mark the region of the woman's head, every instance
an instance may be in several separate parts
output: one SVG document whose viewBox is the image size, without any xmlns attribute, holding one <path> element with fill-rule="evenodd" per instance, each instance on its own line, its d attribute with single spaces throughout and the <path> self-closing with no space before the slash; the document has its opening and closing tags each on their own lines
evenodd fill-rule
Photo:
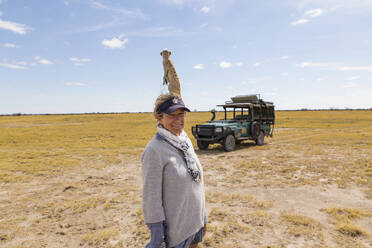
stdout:
<svg viewBox="0 0 372 248">
<path fill-rule="evenodd" d="M 155 103 L 154 115 L 160 125 L 161 125 L 169 131 L 176 135 L 180 134 L 184 128 L 186 110 L 188 113 L 190 111 L 184 104 L 182 100 L 178 95 L 174 94 L 161 94 L 157 99 Z"/>
</svg>

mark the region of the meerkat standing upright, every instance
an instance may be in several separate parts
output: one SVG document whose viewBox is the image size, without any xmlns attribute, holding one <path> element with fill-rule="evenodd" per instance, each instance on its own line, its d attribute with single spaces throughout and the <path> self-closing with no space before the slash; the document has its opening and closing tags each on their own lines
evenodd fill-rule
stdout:
<svg viewBox="0 0 372 248">
<path fill-rule="evenodd" d="M 181 97 L 180 81 L 179 80 L 175 67 L 173 63 L 169 58 L 171 54 L 170 50 L 165 49 L 159 54 L 162 56 L 163 60 L 164 73 L 163 80 L 163 85 L 168 85 L 168 89 L 170 93 L 173 93 L 178 95 Z"/>
</svg>

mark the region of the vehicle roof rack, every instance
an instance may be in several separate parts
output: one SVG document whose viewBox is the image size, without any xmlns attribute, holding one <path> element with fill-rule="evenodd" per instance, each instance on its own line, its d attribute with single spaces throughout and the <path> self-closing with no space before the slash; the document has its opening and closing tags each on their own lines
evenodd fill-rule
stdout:
<svg viewBox="0 0 372 248">
<path fill-rule="evenodd" d="M 216 105 L 222 107 L 227 107 L 238 108 L 252 106 L 256 105 L 260 105 L 273 106 L 273 102 L 262 101 L 264 100 L 262 99 L 261 99 L 259 94 L 255 94 L 251 95 L 238 95 L 234 97 L 231 97 L 231 100 L 227 101 L 225 101 L 225 104 L 220 105 Z"/>
<path fill-rule="evenodd" d="M 238 95 L 234 97 L 231 97 L 231 101 L 234 103 L 257 103 L 261 101 L 262 101 L 259 94 L 254 94 L 250 95 Z"/>
</svg>

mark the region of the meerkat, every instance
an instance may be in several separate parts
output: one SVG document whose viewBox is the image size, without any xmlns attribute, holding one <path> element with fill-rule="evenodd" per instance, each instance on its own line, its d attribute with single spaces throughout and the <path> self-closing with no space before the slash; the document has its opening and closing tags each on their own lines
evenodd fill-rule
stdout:
<svg viewBox="0 0 372 248">
<path fill-rule="evenodd" d="M 163 85 L 168 85 L 168 89 L 170 93 L 173 93 L 178 95 L 181 96 L 180 82 L 176 71 L 173 63 L 169 58 L 171 54 L 170 50 L 165 49 L 159 54 L 162 56 L 163 60 L 164 73 L 163 80 Z"/>
</svg>

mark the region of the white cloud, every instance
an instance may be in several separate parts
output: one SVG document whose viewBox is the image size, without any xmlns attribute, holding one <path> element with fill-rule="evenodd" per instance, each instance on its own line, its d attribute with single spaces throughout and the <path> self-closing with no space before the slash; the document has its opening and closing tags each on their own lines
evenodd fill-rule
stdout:
<svg viewBox="0 0 372 248">
<path fill-rule="evenodd" d="M 360 76 L 352 76 L 347 78 L 348 81 L 352 81 L 355 80 L 360 79 Z"/>
<path fill-rule="evenodd" d="M 372 66 L 342 66 L 344 67 L 339 67 L 338 70 L 343 71 L 372 71 Z"/>
<path fill-rule="evenodd" d="M 317 8 L 319 9 L 311 9 L 305 12 L 304 15 L 305 18 L 302 18 L 298 20 L 291 22 L 291 25 L 297 25 L 304 24 L 309 22 L 309 19 L 307 18 L 313 18 L 318 17 L 324 13 L 324 11 L 325 10 Z"/>
<path fill-rule="evenodd" d="M 25 35 L 27 31 L 29 28 L 24 24 L 13 22 L 7 21 L 3 21 L 5 20 L 0 19 L 0 29 L 3 29 L 11 31 L 18 34 Z"/>
<path fill-rule="evenodd" d="M 168 4 L 182 5 L 189 1 L 190 0 L 159 0 L 161 1 Z"/>
<path fill-rule="evenodd" d="M 354 13 L 356 14 L 360 12 L 364 12 L 372 10 L 372 1 L 368 0 L 302 0 L 298 1 L 294 1 L 294 4 L 298 6 L 301 9 L 309 8 L 314 7 L 325 9 L 331 11 Z"/>
<path fill-rule="evenodd" d="M 222 61 L 223 62 L 219 62 L 221 63 L 219 64 L 222 69 L 223 67 L 223 69 L 232 67 L 234 65 L 230 62 Z"/>
<path fill-rule="evenodd" d="M 220 62 L 219 66 L 223 69 L 234 67 L 239 67 L 243 65 L 243 63 L 241 62 L 232 63 L 232 62 L 223 61 L 221 62 Z"/>
<path fill-rule="evenodd" d="M 305 16 L 309 18 L 314 18 L 319 16 L 323 14 L 324 12 L 324 10 L 320 9 L 312 9 L 307 11 L 304 13 L 304 17 Z"/>
<path fill-rule="evenodd" d="M 299 20 L 292 22 L 291 25 L 296 25 L 303 24 L 309 22 L 309 20 L 307 19 L 299 19 Z"/>
<path fill-rule="evenodd" d="M 80 58 L 82 59 L 78 58 L 72 57 L 71 56 L 70 61 L 74 62 L 75 67 L 76 66 L 81 66 L 85 64 L 83 63 L 89 62 L 92 60 L 88 58 Z"/>
<path fill-rule="evenodd" d="M 42 64 L 48 65 L 53 64 L 51 61 L 44 59 L 39 60 L 39 63 Z"/>
<path fill-rule="evenodd" d="M 21 61 L 16 63 L 19 65 L 27 65 L 28 63 L 24 61 Z"/>
<path fill-rule="evenodd" d="M 4 15 L 3 14 L 0 10 L 0 16 Z M 1 5 L 1 1 L 0 3 Z"/>
<path fill-rule="evenodd" d="M 304 62 L 300 64 L 297 64 L 297 66 L 302 68 L 309 67 L 330 67 L 334 65 L 330 63 L 326 63 L 312 62 Z"/>
<path fill-rule="evenodd" d="M 338 65 L 334 63 L 314 62 L 302 62 L 302 63 L 295 65 L 302 68 L 310 67 L 308 68 L 321 68 L 334 70 L 341 71 L 372 71 L 372 66 L 346 66 Z"/>
<path fill-rule="evenodd" d="M 134 19 L 147 20 L 150 18 L 149 15 L 145 14 L 142 10 L 137 8 L 133 9 L 123 8 L 118 6 L 118 3 L 117 6 L 105 4 L 110 1 L 103 1 L 106 3 L 103 3 L 97 0 L 89 0 L 85 1 L 78 1 L 81 3 L 89 5 L 92 8 L 109 12 L 109 16 L 112 18 L 108 22 L 96 24 L 96 25 L 85 27 L 80 27 L 69 32 L 76 33 L 80 33 L 96 31 L 104 29 L 111 28 L 122 25 L 128 21 L 128 19 Z"/>
<path fill-rule="evenodd" d="M 102 41 L 102 45 L 111 49 L 124 48 L 125 48 L 125 44 L 128 43 L 128 39 L 123 39 L 124 36 L 122 35 L 117 38 L 115 37 L 110 40 L 105 39 Z"/>
<path fill-rule="evenodd" d="M 80 86 L 78 87 L 83 86 L 87 86 L 88 84 L 80 82 L 69 82 L 65 83 L 65 85 L 70 86 Z"/>
<path fill-rule="evenodd" d="M 49 65 L 54 63 L 46 59 L 43 59 L 39 56 L 35 56 L 34 59 L 36 60 L 41 64 Z"/>
<path fill-rule="evenodd" d="M 96 31 L 105 29 L 114 27 L 119 25 L 122 23 L 119 19 L 115 18 L 112 20 L 111 20 L 108 22 L 86 27 L 81 27 L 71 32 L 76 33 L 80 33 Z"/>
<path fill-rule="evenodd" d="M 201 8 L 200 11 L 206 14 L 210 12 L 210 8 L 206 6 L 205 6 Z"/>
<path fill-rule="evenodd" d="M 247 79 L 249 80 L 242 81 L 243 86 L 244 85 L 251 84 L 256 84 L 257 82 L 257 80 L 253 79 Z"/>
<path fill-rule="evenodd" d="M 4 45 L 3 46 L 7 48 L 19 48 L 20 46 L 10 43 L 4 43 Z"/>
<path fill-rule="evenodd" d="M 13 69 L 27 69 L 24 67 L 19 65 L 11 64 L 1 64 L 0 62 L 0 67 L 3 67 Z"/>
<path fill-rule="evenodd" d="M 345 84 L 342 86 L 345 88 L 354 88 L 358 85 L 357 84 L 353 82 L 349 82 Z"/>
<path fill-rule="evenodd" d="M 260 66 L 260 65 L 264 62 L 257 62 L 255 63 L 251 66 L 256 67 Z"/>
<path fill-rule="evenodd" d="M 206 23 L 203 24 L 202 25 L 201 23 L 200 28 L 204 28 L 209 25 Z"/>
<path fill-rule="evenodd" d="M 194 66 L 193 65 L 193 69 L 201 70 L 204 69 L 204 65 L 202 64 L 198 64 Z"/>
<path fill-rule="evenodd" d="M 92 61 L 90 60 L 92 59 L 85 58 L 81 58 L 81 59 L 73 57 L 69 59 L 71 60 L 70 61 L 81 63 L 88 62 Z"/>
<path fill-rule="evenodd" d="M 122 8 L 114 6 L 110 6 L 102 3 L 96 0 L 97 1 L 91 1 L 90 3 L 91 7 L 108 11 L 128 17 L 130 16 L 143 19 L 147 19 L 147 15 L 142 12 L 142 10 L 138 9 L 132 9 Z"/>
<path fill-rule="evenodd" d="M 30 62 L 20 61 L 16 63 L 17 65 L 26 66 L 34 66 L 38 65 L 34 62 Z"/>
<path fill-rule="evenodd" d="M 280 59 L 285 60 L 289 58 L 289 56 L 281 56 Z"/>
</svg>

